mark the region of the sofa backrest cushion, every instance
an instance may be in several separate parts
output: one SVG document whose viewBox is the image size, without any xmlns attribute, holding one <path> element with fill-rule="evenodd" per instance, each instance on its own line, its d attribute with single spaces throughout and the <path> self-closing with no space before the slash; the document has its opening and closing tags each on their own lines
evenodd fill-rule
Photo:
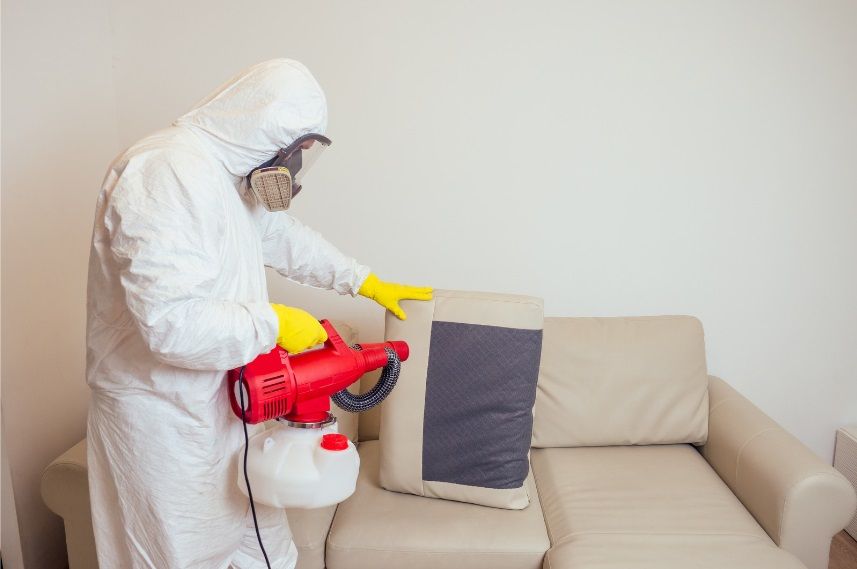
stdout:
<svg viewBox="0 0 857 569">
<path fill-rule="evenodd" d="M 708 418 L 708 384 L 703 331 L 700 321 L 690 316 L 657 316 L 653 317 L 573 318 L 546 318 L 533 433 L 533 447 L 568 447 L 689 443 L 703 444 L 707 438 Z"/>
<path fill-rule="evenodd" d="M 542 300 L 531 297 L 457 291 L 436 290 L 433 301 L 402 303 L 409 317 L 403 322 L 388 314 L 385 334 L 387 339 L 408 341 L 411 357 L 403 364 L 398 384 L 382 407 L 380 435 L 380 481 L 384 489 L 509 509 L 523 509 L 529 502 L 525 481 L 529 470 L 528 457 L 532 435 L 532 410 L 535 399 L 542 338 L 543 311 Z"/>
</svg>

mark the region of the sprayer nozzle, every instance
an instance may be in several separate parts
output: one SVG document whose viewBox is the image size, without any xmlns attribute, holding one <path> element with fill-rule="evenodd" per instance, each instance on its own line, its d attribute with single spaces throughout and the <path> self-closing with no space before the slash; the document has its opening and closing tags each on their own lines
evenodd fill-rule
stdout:
<svg viewBox="0 0 857 569">
<path fill-rule="evenodd" d="M 396 352 L 399 357 L 400 361 L 406 361 L 409 356 L 409 347 L 407 342 L 401 341 L 391 341 L 387 342 L 392 349 Z"/>
</svg>

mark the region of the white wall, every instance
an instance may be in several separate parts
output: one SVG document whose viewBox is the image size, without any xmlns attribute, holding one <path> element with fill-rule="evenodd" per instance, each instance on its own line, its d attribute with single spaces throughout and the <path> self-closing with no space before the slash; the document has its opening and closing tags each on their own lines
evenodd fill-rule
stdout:
<svg viewBox="0 0 857 569">
<path fill-rule="evenodd" d="M 83 2 L 33 2 L 15 0 L 2 2 L 2 310 L 3 452 L 7 455 L 20 530 L 23 561 L 29 569 L 58 569 L 66 566 L 62 521 L 42 504 L 39 487 L 42 470 L 49 462 L 84 436 L 87 390 L 84 381 L 85 288 L 88 252 L 95 198 L 107 164 L 117 151 L 116 124 L 111 68 L 110 31 L 105 2 L 98 0 Z M 3 559 L 9 569 L 22 569 L 10 559 Z"/>
<path fill-rule="evenodd" d="M 7 27 L 9 1 L 4 6 L 4 154 L 3 205 L 4 381 L 19 385 L 19 424 L 34 409 L 48 417 L 27 440 L 51 441 L 16 478 L 29 488 L 50 453 L 82 434 L 85 389 L 82 378 L 84 266 L 96 186 L 113 152 L 171 120 L 240 68 L 266 58 L 291 55 L 309 65 L 329 94 L 333 146 L 315 170 L 293 212 L 387 278 L 440 287 L 527 293 L 544 296 L 549 315 L 695 314 L 706 326 L 710 370 L 733 384 L 828 461 L 836 426 L 857 419 L 857 126 L 857 3 L 846 0 L 814 3 L 794 1 L 689 3 L 678 0 L 642 2 L 373 1 L 309 2 L 203 0 L 130 2 L 96 0 L 70 5 L 55 0 L 38 8 L 13 0 L 18 20 Z M 272 297 L 323 316 L 352 319 L 377 338 L 381 332 L 381 312 L 370 303 L 307 289 L 271 278 Z M 48 155 L 73 169 L 63 187 L 30 178 Z M 25 372 L 46 341 L 58 350 L 36 379 Z M 60 393 L 38 390 L 48 400 L 39 408 L 36 394 L 22 389 L 46 377 L 65 386 Z M 24 533 L 27 513 L 38 508 L 36 494 L 17 504 Z M 39 8 L 50 33 L 30 43 Z M 118 142 L 111 138 L 115 111 Z M 61 74 L 46 90 L 51 72 Z"/>
</svg>

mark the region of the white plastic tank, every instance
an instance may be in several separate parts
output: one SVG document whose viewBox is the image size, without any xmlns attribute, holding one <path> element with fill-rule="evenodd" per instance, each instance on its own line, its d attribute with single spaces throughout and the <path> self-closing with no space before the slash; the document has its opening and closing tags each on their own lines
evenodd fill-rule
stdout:
<svg viewBox="0 0 857 569">
<path fill-rule="evenodd" d="M 247 473 L 255 502 L 279 508 L 321 508 L 342 502 L 354 492 L 360 463 L 355 445 L 344 435 L 338 433 L 336 423 L 320 429 L 298 428 L 281 423 L 250 438 L 247 459 Z M 247 496 L 243 465 L 244 453 L 243 448 L 238 454 L 238 485 Z"/>
</svg>

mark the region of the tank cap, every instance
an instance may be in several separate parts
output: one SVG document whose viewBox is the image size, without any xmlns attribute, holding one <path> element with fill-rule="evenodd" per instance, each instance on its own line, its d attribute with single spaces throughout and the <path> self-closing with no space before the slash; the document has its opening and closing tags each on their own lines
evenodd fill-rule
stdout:
<svg viewBox="0 0 857 569">
<path fill-rule="evenodd" d="M 348 439 L 345 435 L 338 433 L 330 433 L 322 436 L 321 447 L 327 450 L 336 451 L 346 450 L 348 447 Z"/>
</svg>

